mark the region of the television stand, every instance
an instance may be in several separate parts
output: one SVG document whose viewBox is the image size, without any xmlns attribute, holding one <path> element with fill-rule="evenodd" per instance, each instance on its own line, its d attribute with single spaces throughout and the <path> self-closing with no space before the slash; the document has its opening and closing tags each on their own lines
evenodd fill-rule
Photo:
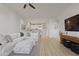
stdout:
<svg viewBox="0 0 79 59">
<path fill-rule="evenodd" d="M 61 43 L 64 43 L 65 39 L 66 40 L 79 44 L 79 38 L 72 36 L 66 35 L 62 35 L 60 36 L 61 40 L 60 39 Z"/>
</svg>

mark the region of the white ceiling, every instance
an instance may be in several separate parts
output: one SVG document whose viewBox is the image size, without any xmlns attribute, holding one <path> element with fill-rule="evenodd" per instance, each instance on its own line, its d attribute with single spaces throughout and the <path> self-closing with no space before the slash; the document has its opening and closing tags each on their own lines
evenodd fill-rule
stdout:
<svg viewBox="0 0 79 59">
<path fill-rule="evenodd" d="M 24 9 L 23 6 L 25 4 L 21 3 L 6 3 L 8 4 L 3 4 L 12 10 L 16 12 L 20 15 L 26 18 L 35 18 L 33 19 L 38 18 L 51 18 L 59 16 L 63 11 L 71 5 L 72 4 L 62 3 L 32 3 L 36 8 L 37 9 L 32 9 L 32 8 L 28 6 Z"/>
</svg>

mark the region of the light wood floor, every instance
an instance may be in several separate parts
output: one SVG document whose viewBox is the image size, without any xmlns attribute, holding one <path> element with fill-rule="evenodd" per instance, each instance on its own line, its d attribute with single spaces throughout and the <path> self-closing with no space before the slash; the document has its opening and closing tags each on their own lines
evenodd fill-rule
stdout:
<svg viewBox="0 0 79 59">
<path fill-rule="evenodd" d="M 43 37 L 40 41 L 39 39 L 39 44 L 38 42 L 37 46 L 33 51 L 33 53 L 35 49 L 36 54 L 35 52 L 36 57 L 37 55 L 44 56 L 77 56 L 77 54 L 73 52 L 69 49 L 65 47 L 61 44 L 59 40 L 55 39 L 54 38 L 50 39 L 46 37 Z M 36 51 L 36 49 L 37 49 L 37 50 Z M 32 55 L 33 55 L 33 54 L 32 53 Z"/>
<path fill-rule="evenodd" d="M 77 54 L 73 52 L 69 49 L 65 47 L 61 44 L 60 45 L 60 41 L 56 39 L 53 38 L 51 39 L 47 37 L 42 37 L 38 42 L 37 44 L 32 50 L 30 55 L 26 55 L 18 54 L 11 54 L 11 56 L 77 56 Z"/>
</svg>

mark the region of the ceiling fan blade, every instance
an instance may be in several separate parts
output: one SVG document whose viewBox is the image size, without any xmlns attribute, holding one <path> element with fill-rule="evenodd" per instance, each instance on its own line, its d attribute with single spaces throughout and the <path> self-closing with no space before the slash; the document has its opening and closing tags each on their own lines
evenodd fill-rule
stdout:
<svg viewBox="0 0 79 59">
<path fill-rule="evenodd" d="M 36 9 L 33 5 L 29 3 L 29 6 L 33 8 L 34 9 Z"/>
<path fill-rule="evenodd" d="M 23 8 L 27 8 L 25 7 L 28 5 L 24 4 Z"/>
</svg>

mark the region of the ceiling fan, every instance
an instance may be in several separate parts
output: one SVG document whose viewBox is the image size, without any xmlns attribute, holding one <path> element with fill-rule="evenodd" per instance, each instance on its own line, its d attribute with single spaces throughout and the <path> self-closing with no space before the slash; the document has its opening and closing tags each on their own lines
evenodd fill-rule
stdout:
<svg viewBox="0 0 79 59">
<path fill-rule="evenodd" d="M 36 9 L 35 6 L 30 3 L 28 5 L 29 6 L 34 9 Z M 23 8 L 25 9 L 27 7 L 27 4 L 24 4 Z"/>
</svg>

